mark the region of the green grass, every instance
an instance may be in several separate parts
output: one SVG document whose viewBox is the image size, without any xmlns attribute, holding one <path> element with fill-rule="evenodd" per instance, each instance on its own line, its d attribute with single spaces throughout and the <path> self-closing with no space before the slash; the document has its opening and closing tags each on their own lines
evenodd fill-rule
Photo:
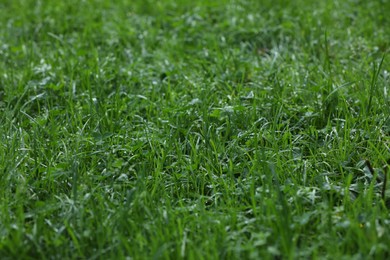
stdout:
<svg viewBox="0 0 390 260">
<path fill-rule="evenodd" d="M 384 259 L 390 257 L 390 212 L 381 194 L 384 167 L 390 156 L 390 15 L 390 2 L 385 0 L 367 1 L 270 1 L 228 0 L 206 1 L 120 1 L 48 1 L 6 0 L 0 2 L 0 180 L 0 255 L 2 259 L 125 259 L 280 259 L 318 258 L 341 259 Z M 375 169 L 371 172 L 365 160 L 369 161 Z"/>
</svg>

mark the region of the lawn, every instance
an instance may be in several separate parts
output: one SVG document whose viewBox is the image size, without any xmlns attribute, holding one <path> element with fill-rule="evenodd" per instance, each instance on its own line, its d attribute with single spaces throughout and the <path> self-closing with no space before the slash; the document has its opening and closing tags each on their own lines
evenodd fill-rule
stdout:
<svg viewBox="0 0 390 260">
<path fill-rule="evenodd" d="M 388 0 L 363 1 L 355 0 L 312 1 L 252 0 L 131 0 L 49 1 L 1 0 L 0 9 L 0 259 L 324 259 L 385 259 L 390 257 L 390 180 L 386 182 L 390 155 L 390 5 Z"/>
</svg>

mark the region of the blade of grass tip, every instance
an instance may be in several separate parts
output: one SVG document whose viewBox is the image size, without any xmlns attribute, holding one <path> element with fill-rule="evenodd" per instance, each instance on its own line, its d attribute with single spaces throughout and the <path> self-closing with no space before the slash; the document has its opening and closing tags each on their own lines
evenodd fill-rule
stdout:
<svg viewBox="0 0 390 260">
<path fill-rule="evenodd" d="M 329 74 L 331 69 L 330 63 L 329 50 L 328 39 L 327 32 L 326 29 L 324 34 L 325 38 L 325 57 L 324 66 L 328 71 Z"/>
<path fill-rule="evenodd" d="M 343 88 L 345 88 L 352 85 L 353 84 L 357 82 L 353 81 L 351 82 L 349 82 L 345 83 L 338 87 L 332 90 L 328 95 L 325 100 L 329 100 L 332 96 L 333 95 L 338 91 Z"/>
<path fill-rule="evenodd" d="M 373 74 L 370 86 L 369 101 L 367 108 L 367 115 L 371 109 L 372 100 L 374 93 L 376 85 L 377 80 L 383 63 L 385 58 L 385 53 L 382 57 L 381 61 L 380 61 L 378 69 L 376 69 L 376 64 L 374 61 L 373 70 Z"/>
<path fill-rule="evenodd" d="M 78 172 L 79 168 L 78 161 L 75 157 L 73 160 L 73 162 L 71 167 L 72 171 L 72 198 L 75 203 L 77 201 L 78 189 Z"/>
<path fill-rule="evenodd" d="M 383 168 L 384 175 L 384 179 L 382 189 L 381 196 L 383 201 L 385 201 L 386 205 L 387 205 L 386 199 L 387 201 L 386 195 L 387 195 L 386 193 L 390 192 L 390 188 L 388 186 L 387 188 L 389 181 L 389 175 L 388 177 L 389 171 L 390 159 L 389 159 L 385 162 L 385 166 Z"/>
<path fill-rule="evenodd" d="M 282 245 L 289 254 L 291 253 L 292 245 L 292 239 L 289 220 L 288 219 L 290 215 L 289 207 L 283 194 L 282 195 L 281 186 L 278 177 L 275 171 L 275 166 L 271 163 L 269 163 L 269 168 L 274 179 L 276 183 L 276 188 L 278 199 L 281 204 L 282 208 L 280 214 L 281 212 L 281 225 L 280 229 L 282 238 Z"/>
</svg>

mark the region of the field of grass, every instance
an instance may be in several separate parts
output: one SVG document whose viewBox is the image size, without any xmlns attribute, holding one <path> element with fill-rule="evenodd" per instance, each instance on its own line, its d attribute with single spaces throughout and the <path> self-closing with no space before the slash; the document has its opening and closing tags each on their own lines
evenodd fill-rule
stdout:
<svg viewBox="0 0 390 260">
<path fill-rule="evenodd" d="M 363 1 L 355 0 L 312 1 L 188 0 L 127 0 L 56 1 L 2 0 L 0 8 L 0 259 L 8 259 L 272 259 L 324 258 L 335 259 L 384 259 L 390 257 L 390 188 L 384 187 L 387 161 L 390 157 L 390 2 L 386 0 Z"/>
</svg>

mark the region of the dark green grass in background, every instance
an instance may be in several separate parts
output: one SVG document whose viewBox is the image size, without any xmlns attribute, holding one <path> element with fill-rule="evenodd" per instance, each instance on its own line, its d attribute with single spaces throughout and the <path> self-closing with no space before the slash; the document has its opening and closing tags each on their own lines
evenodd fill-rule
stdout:
<svg viewBox="0 0 390 260">
<path fill-rule="evenodd" d="M 0 9 L 0 258 L 37 259 L 87 258 L 92 259 L 119 259 L 127 257 L 135 259 L 210 259 L 325 258 L 384 259 L 390 257 L 390 214 L 381 193 L 385 162 L 390 156 L 390 56 L 390 4 L 388 0 L 346 1 L 222 1 L 108 1 L 51 1 L 1 0 Z M 373 165 L 374 170 L 370 170 L 365 159 Z"/>
</svg>

